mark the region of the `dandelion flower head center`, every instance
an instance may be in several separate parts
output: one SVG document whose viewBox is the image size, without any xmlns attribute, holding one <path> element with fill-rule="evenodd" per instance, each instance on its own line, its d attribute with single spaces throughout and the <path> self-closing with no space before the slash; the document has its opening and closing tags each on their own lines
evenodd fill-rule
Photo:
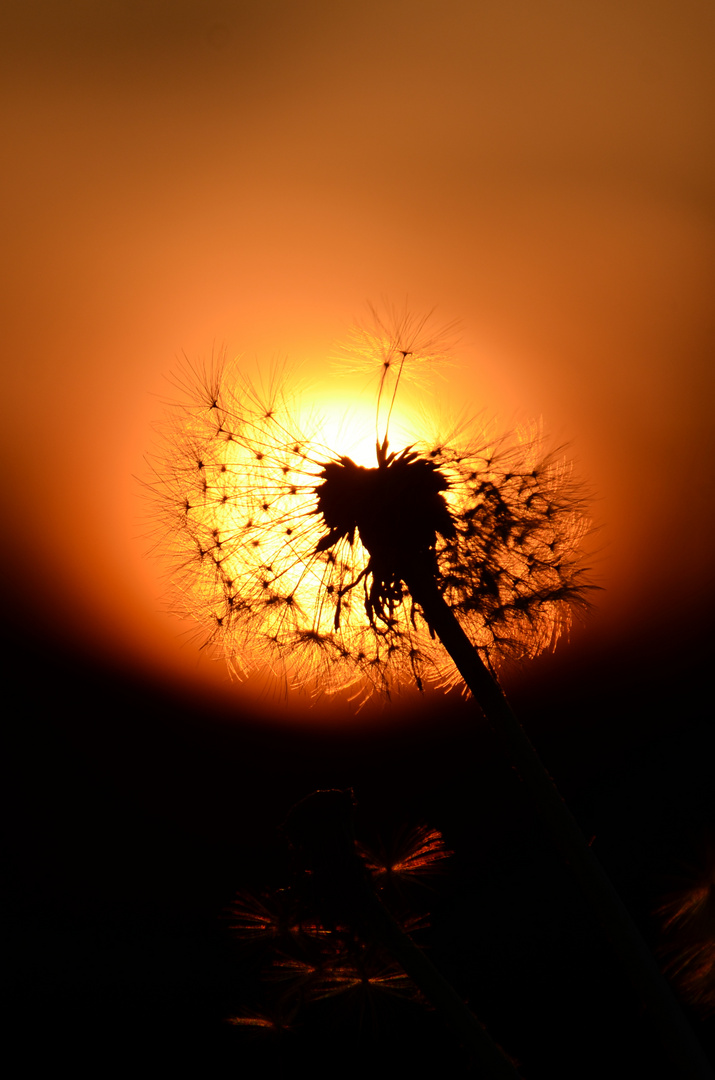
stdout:
<svg viewBox="0 0 715 1080">
<path fill-rule="evenodd" d="M 375 614 L 386 622 L 395 604 L 402 599 L 401 586 L 405 567 L 416 561 L 433 563 L 438 533 L 448 539 L 455 535 L 454 522 L 442 493 L 449 486 L 435 464 L 408 450 L 387 455 L 387 440 L 378 449 L 378 467 L 364 468 L 346 457 L 327 464 L 321 474 L 323 482 L 318 489 L 318 510 L 330 532 L 317 544 L 317 551 L 327 550 L 344 538 L 353 546 L 357 532 L 370 557 L 363 573 L 371 575 L 372 581 L 366 605 L 367 617 L 372 620 Z"/>
</svg>

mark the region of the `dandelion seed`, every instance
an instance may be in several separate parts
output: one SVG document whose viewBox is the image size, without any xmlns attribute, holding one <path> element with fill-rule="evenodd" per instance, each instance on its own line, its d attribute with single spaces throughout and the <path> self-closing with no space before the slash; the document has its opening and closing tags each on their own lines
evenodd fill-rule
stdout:
<svg viewBox="0 0 715 1080">
<path fill-rule="evenodd" d="M 274 943 L 278 940 L 294 937 L 305 931 L 298 914 L 292 897 L 288 891 L 279 889 L 270 894 L 258 896 L 245 892 L 238 895 L 229 909 L 230 921 L 229 928 L 237 939 L 247 942 Z"/>
<path fill-rule="evenodd" d="M 263 1012 L 252 1010 L 246 1010 L 228 1018 L 226 1022 L 233 1026 L 245 1029 L 252 1035 L 256 1036 L 261 1035 L 278 1036 L 295 1030 L 294 1020 L 295 1016 L 295 1010 L 289 1010 L 285 1015 L 280 1010 L 273 1013 Z"/>
<path fill-rule="evenodd" d="M 312 961 L 302 958 L 298 958 L 290 956 L 278 956 L 271 965 L 269 977 L 273 982 L 289 982 L 293 993 L 300 991 L 302 993 L 308 988 L 312 986 L 316 979 L 321 978 L 324 965 L 321 957 Z"/>
<path fill-rule="evenodd" d="M 703 1015 L 715 1014 L 715 843 L 710 835 L 698 860 L 683 869 L 683 886 L 660 905 L 656 913 L 661 925 L 663 942 L 660 950 L 665 962 L 665 968 L 685 998 Z"/>
<path fill-rule="evenodd" d="M 360 853 L 376 883 L 380 886 L 388 882 L 405 881 L 437 873 L 442 867 L 443 861 L 453 854 L 446 846 L 438 830 L 425 826 L 417 826 L 398 834 L 389 844 L 381 842 L 376 851 L 359 844 Z"/>
<path fill-rule="evenodd" d="M 419 996 L 414 983 L 397 965 L 381 964 L 374 959 L 364 956 L 341 962 L 339 961 L 328 967 L 315 979 L 310 991 L 311 1000 L 320 1000 L 350 992 L 358 992 L 364 995 L 372 995 L 376 993 L 384 993 L 396 995 L 414 1000 Z"/>
<path fill-rule="evenodd" d="M 372 327 L 355 331 L 362 364 L 368 357 L 379 373 L 375 407 L 376 450 L 374 466 L 359 465 L 338 446 L 326 445 L 318 417 L 298 415 L 278 377 L 258 387 L 221 358 L 204 369 L 185 364 L 175 382 L 191 400 L 170 410 L 165 454 L 156 458 L 153 490 L 159 504 L 161 547 L 170 549 L 175 561 L 174 583 L 180 608 L 205 627 L 204 644 L 224 657 L 235 675 L 266 667 L 296 685 L 328 692 L 349 690 L 362 701 L 374 691 L 388 693 L 406 684 L 451 686 L 460 678 L 431 626 L 416 580 L 429 576 L 485 662 L 494 669 L 503 659 L 531 657 L 553 644 L 569 626 L 572 610 L 585 607 L 586 584 L 579 547 L 587 527 L 578 490 L 567 467 L 542 451 L 539 439 L 491 440 L 476 423 L 426 441 L 417 429 L 406 446 L 390 448 L 391 420 L 400 385 L 420 365 L 441 355 L 425 321 L 396 316 L 391 323 L 376 316 Z"/>
</svg>

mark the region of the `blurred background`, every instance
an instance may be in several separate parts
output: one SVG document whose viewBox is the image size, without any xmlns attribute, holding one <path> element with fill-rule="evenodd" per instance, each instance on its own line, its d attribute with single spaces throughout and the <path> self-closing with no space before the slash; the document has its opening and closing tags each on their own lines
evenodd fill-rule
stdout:
<svg viewBox="0 0 715 1080">
<path fill-rule="evenodd" d="M 555 445 L 566 444 L 593 497 L 592 575 L 601 587 L 593 614 L 557 652 L 503 678 L 533 739 L 655 944 L 658 898 L 703 875 L 712 820 L 712 738 L 707 701 L 711 665 L 715 208 L 715 11 L 705 0 L 600 2 L 356 3 L 209 0 L 28 2 L 5 8 L 2 33 L 3 339 L 3 638 L 7 664 L 6 853 L 12 996 L 26 1024 L 102 1054 L 152 1033 L 165 1056 L 195 1046 L 203 1061 L 269 1060 L 221 1020 L 252 995 L 242 962 L 229 953 L 220 914 L 237 888 L 259 887 L 281 862 L 276 828 L 295 801 L 317 787 L 354 787 L 367 833 L 422 819 L 443 831 L 458 863 L 433 931 L 466 994 L 494 1005 L 493 1023 L 528 1075 L 573 1076 L 572 1045 L 590 1045 L 599 1027 L 630 1029 L 630 1001 L 611 968 L 586 977 L 572 940 L 601 957 L 598 932 L 563 917 L 564 873 L 541 835 L 500 747 L 464 697 L 431 693 L 354 712 L 343 702 L 323 707 L 255 684 L 237 685 L 166 610 L 164 569 L 147 555 L 151 531 L 141 485 L 177 357 L 204 358 L 222 347 L 252 364 L 287 358 L 315 379 L 368 302 L 387 301 L 461 323 L 445 403 L 514 424 L 539 417 Z M 281 1047 L 270 1067 L 290 1069 L 299 1050 Z M 300 1054 L 333 1053 L 313 1032 Z M 712 1043 L 712 1024 L 697 1017 L 698 1030 Z M 581 1009 L 566 989 L 580 979 Z M 634 1035 L 634 1062 L 649 1041 Z"/>
</svg>

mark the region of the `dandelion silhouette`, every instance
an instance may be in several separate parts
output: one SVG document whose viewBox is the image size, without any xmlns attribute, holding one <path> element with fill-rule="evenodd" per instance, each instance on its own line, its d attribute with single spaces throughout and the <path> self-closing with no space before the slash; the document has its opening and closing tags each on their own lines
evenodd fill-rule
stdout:
<svg viewBox="0 0 715 1080">
<path fill-rule="evenodd" d="M 374 1021 L 385 1004 L 396 999 L 424 1006 L 428 1001 L 454 1029 L 488 1076 L 515 1080 L 516 1070 L 459 997 L 412 940 L 428 923 L 427 912 L 409 910 L 401 903 L 399 916 L 377 896 L 386 884 L 385 845 L 377 855 L 355 840 L 353 832 L 353 791 L 317 791 L 299 802 L 291 811 L 282 830 L 293 854 L 292 885 L 258 897 L 243 892 L 232 905 L 230 927 L 247 948 L 263 947 L 273 955 L 264 975 L 264 982 L 278 988 L 277 1012 L 239 1012 L 229 1022 L 253 1030 L 257 1024 L 264 1030 L 281 1031 L 273 1019 L 288 1016 L 294 1021 L 304 1007 L 337 1000 L 357 1006 L 361 1027 L 369 1012 Z M 420 827 L 406 833 L 392 848 L 401 879 L 433 873 L 435 863 L 450 855 L 437 830 Z"/>
<path fill-rule="evenodd" d="M 304 799 L 291 811 L 285 832 L 293 857 L 292 882 L 287 886 L 258 896 L 244 892 L 231 904 L 229 925 L 233 935 L 247 947 L 258 946 L 275 954 L 270 969 L 270 980 L 289 985 L 284 1001 L 294 1001 L 298 995 L 313 1000 L 339 995 L 360 982 L 414 996 L 415 988 L 401 969 L 386 962 L 385 951 L 375 950 L 364 912 L 365 888 L 370 889 L 368 882 L 379 875 L 378 862 L 364 846 L 355 844 L 346 815 L 352 816 L 353 797 L 351 791 L 318 791 Z M 426 914 L 409 913 L 403 924 L 412 933 L 426 924 Z M 431 830 L 435 844 L 444 847 L 436 830 Z"/>
<path fill-rule="evenodd" d="M 218 651 L 237 675 L 262 667 L 285 674 L 291 683 L 331 691 L 351 688 L 359 698 L 427 680 L 448 688 L 460 678 L 439 640 L 434 612 L 445 605 L 455 614 L 482 660 L 493 669 L 502 659 L 534 657 L 569 627 L 573 609 L 584 608 L 587 587 L 579 547 L 586 528 L 579 492 L 565 463 L 542 453 L 538 438 L 491 440 L 476 422 L 430 441 L 417 438 L 396 452 L 389 448 L 389 426 L 400 383 L 436 354 L 423 322 L 401 318 L 391 330 L 380 323 L 356 336 L 355 350 L 378 371 L 376 465 L 367 468 L 321 442 L 319 420 L 295 416 L 284 386 L 257 387 L 229 368 L 223 357 L 203 371 L 186 366 L 179 381 L 194 403 L 173 409 L 166 431 L 166 456 L 157 462 L 154 490 L 159 497 L 163 547 L 169 546 L 178 565 L 174 577 L 181 608 L 205 628 L 205 644 Z"/>
<path fill-rule="evenodd" d="M 300 416 L 279 378 L 257 386 L 220 359 L 202 369 L 187 364 L 176 380 L 190 401 L 173 409 L 166 428 L 165 453 L 156 460 L 152 489 L 159 508 L 161 547 L 172 551 L 180 606 L 204 627 L 205 643 L 219 652 L 238 676 L 262 667 L 284 675 L 291 684 L 332 692 L 348 689 L 361 701 L 373 691 L 388 693 L 408 683 L 449 687 L 462 680 L 503 740 L 521 777 L 622 958 L 630 977 L 656 1019 L 665 1047 L 683 1075 L 712 1076 L 654 960 L 511 709 L 495 676 L 501 660 L 531 658 L 553 644 L 569 626 L 574 611 L 586 609 L 590 586 L 582 563 L 581 542 L 587 529 L 580 490 L 567 463 L 544 452 L 539 438 L 494 439 L 472 422 L 432 439 L 415 436 L 393 450 L 391 425 L 401 384 L 441 354 L 427 322 L 406 315 L 375 320 L 353 334 L 353 352 L 377 374 L 375 464 L 366 467 L 324 440 L 316 415 Z"/>
</svg>

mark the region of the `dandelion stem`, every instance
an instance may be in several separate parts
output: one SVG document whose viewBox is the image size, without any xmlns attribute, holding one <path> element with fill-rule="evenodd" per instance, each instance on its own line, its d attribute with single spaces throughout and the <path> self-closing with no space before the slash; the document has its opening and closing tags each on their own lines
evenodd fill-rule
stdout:
<svg viewBox="0 0 715 1080">
<path fill-rule="evenodd" d="M 430 571 L 416 561 L 410 569 L 403 568 L 403 578 L 413 598 L 419 605 L 430 628 L 441 640 L 489 722 L 505 739 L 511 759 L 543 815 L 562 854 L 568 862 L 623 962 L 631 981 L 655 1021 L 664 1047 L 683 1080 L 713 1080 L 713 1073 L 679 1005 L 634 922 L 595 855 L 495 679 L 483 662 L 440 592 Z"/>
<path fill-rule="evenodd" d="M 518 1080 L 519 1072 L 451 985 L 399 925 L 376 894 L 370 889 L 364 899 L 365 912 L 375 935 L 389 951 L 431 1004 L 446 1020 L 471 1054 L 482 1075 L 498 1080 Z"/>
<path fill-rule="evenodd" d="M 302 800 L 292 809 L 283 828 L 299 865 L 308 873 L 310 882 L 323 903 L 328 902 L 328 908 L 366 939 L 376 941 L 401 967 L 433 1007 L 458 1037 L 482 1075 L 490 1080 L 518 1080 L 519 1074 L 507 1055 L 493 1040 L 456 991 L 393 916 L 378 894 L 356 849 L 352 826 L 352 791 L 329 790 L 316 792 Z"/>
</svg>

